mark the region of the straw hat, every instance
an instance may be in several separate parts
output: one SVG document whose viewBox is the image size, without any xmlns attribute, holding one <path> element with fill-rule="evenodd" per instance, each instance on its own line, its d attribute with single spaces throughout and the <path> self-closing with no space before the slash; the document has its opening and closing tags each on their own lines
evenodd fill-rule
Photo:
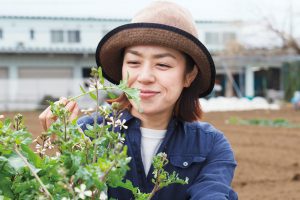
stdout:
<svg viewBox="0 0 300 200">
<path fill-rule="evenodd" d="M 104 77 L 111 82 L 117 85 L 122 78 L 123 51 L 125 47 L 137 45 L 159 45 L 175 49 L 186 53 L 193 59 L 198 68 L 198 74 L 195 80 L 198 90 L 199 97 L 204 97 L 212 91 L 215 79 L 215 70 L 214 63 L 210 54 L 206 47 L 198 40 L 197 28 L 191 15 L 188 11 L 176 4 L 171 2 L 161 1 L 155 1 L 135 15 L 130 24 L 125 24 L 114 29 L 106 34 L 99 43 L 96 52 L 96 59 L 97 65 L 102 67 Z"/>
</svg>

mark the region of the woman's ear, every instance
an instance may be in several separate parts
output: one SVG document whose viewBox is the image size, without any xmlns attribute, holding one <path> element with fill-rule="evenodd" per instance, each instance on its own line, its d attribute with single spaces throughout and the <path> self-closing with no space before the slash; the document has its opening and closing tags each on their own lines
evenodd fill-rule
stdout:
<svg viewBox="0 0 300 200">
<path fill-rule="evenodd" d="M 197 75 L 198 73 L 198 69 L 196 65 L 194 65 L 193 70 L 190 72 L 186 74 L 185 79 L 184 87 L 189 87 L 190 85 L 193 81 Z"/>
</svg>

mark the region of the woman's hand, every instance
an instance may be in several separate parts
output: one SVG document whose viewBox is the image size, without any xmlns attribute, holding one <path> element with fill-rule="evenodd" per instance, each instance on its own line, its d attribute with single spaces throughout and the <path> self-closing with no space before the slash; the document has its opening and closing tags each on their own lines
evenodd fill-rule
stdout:
<svg viewBox="0 0 300 200">
<path fill-rule="evenodd" d="M 45 131 L 46 131 L 57 118 L 58 117 L 53 116 L 53 114 L 50 109 L 50 106 L 42 112 L 39 116 L 39 119 L 42 126 Z M 60 103 L 66 106 L 64 107 L 69 110 L 71 113 L 69 120 L 73 120 L 74 119 L 78 116 L 79 110 L 78 104 L 74 101 L 70 101 L 66 98 L 65 97 L 61 97 L 59 101 L 58 101 L 54 103 Z"/>
</svg>

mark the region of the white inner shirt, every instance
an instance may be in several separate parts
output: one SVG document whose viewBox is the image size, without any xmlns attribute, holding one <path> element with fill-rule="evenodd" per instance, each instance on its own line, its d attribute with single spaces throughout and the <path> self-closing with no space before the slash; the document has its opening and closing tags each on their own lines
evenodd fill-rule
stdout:
<svg viewBox="0 0 300 200">
<path fill-rule="evenodd" d="M 140 127 L 141 133 L 141 153 L 144 169 L 146 175 L 147 175 L 150 169 L 150 167 L 152 163 L 153 156 L 157 153 L 158 149 L 162 142 L 165 136 L 167 130 L 159 130 L 151 129 Z"/>
</svg>

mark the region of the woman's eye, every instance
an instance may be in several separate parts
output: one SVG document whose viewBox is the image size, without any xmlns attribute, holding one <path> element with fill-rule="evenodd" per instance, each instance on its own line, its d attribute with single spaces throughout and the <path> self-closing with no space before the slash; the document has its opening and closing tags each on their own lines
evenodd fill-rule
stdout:
<svg viewBox="0 0 300 200">
<path fill-rule="evenodd" d="M 160 64 L 156 64 L 161 68 L 166 68 L 164 69 L 171 68 L 171 66 L 165 64 L 159 63 Z"/>
<path fill-rule="evenodd" d="M 136 66 L 140 64 L 138 61 L 127 61 L 127 63 L 126 61 L 127 65 L 132 66 Z"/>
<path fill-rule="evenodd" d="M 138 64 L 138 62 L 134 61 L 129 61 L 126 63 L 131 64 Z"/>
</svg>

